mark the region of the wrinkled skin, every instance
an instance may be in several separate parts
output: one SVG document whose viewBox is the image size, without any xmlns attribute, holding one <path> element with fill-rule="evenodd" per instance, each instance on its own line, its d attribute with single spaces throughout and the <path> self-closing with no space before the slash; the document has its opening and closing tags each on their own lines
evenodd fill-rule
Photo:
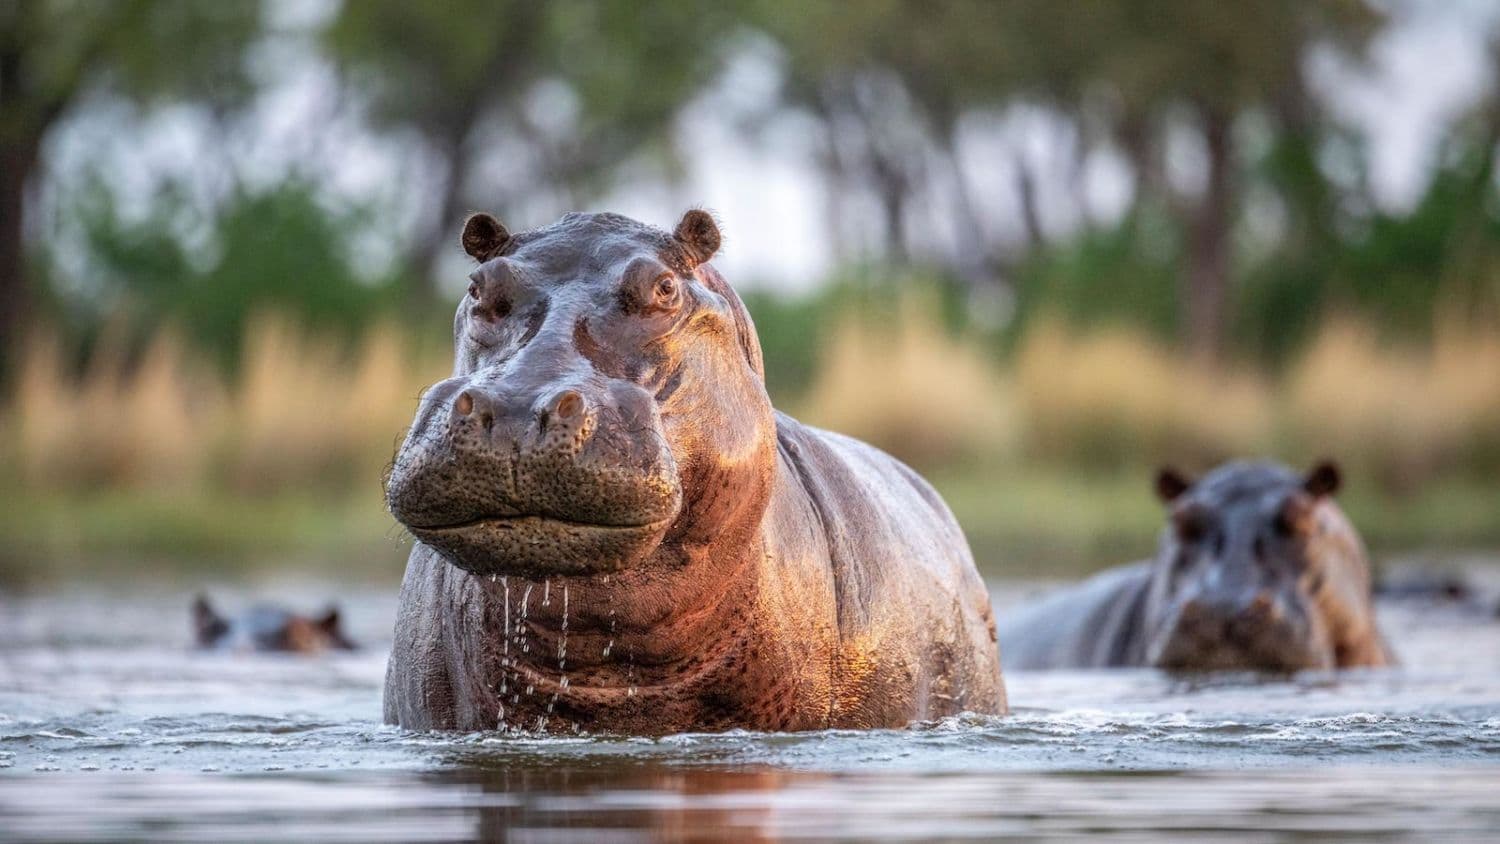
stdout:
<svg viewBox="0 0 1500 844">
<path fill-rule="evenodd" d="M 688 730 L 890 727 L 967 710 L 998 714 L 1006 709 L 989 602 L 960 529 L 936 493 L 908 468 L 864 443 L 802 425 L 770 407 L 754 326 L 737 296 L 707 262 L 718 246 L 719 232 L 709 215 L 693 210 L 671 234 L 617 215 L 569 215 L 549 227 L 512 236 L 494 218 L 476 214 L 464 228 L 463 246 L 479 263 L 456 316 L 454 375 L 428 390 L 387 480 L 389 510 L 418 541 L 408 561 L 386 687 L 385 719 L 406 727 L 654 734 Z"/>
<path fill-rule="evenodd" d="M 193 631 L 196 645 L 203 649 L 242 652 L 283 652 L 311 654 L 332 650 L 352 650 L 356 647 L 343 633 L 338 609 L 330 608 L 318 617 L 302 616 L 274 606 L 263 605 L 254 607 L 241 615 L 231 618 L 220 615 L 203 595 L 194 600 L 192 611 Z"/>
<path fill-rule="evenodd" d="M 1392 660 L 1376 626 L 1364 545 L 1331 496 L 1339 485 L 1337 469 L 1322 463 L 1304 478 L 1278 465 L 1232 462 L 1193 484 L 1167 469 L 1158 478 L 1158 493 L 1170 509 L 1155 560 L 1108 571 L 1010 616 L 1000 635 L 1008 668 L 1025 669 L 1082 667 L 1149 666 L 1178 671 L 1244 670 L 1274 672 L 1388 665 Z"/>
</svg>

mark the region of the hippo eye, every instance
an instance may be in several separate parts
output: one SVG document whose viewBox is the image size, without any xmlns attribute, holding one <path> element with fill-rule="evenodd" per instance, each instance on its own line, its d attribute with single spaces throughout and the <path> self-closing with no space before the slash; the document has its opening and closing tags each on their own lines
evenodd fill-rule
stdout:
<svg viewBox="0 0 1500 844">
<path fill-rule="evenodd" d="M 1195 543 L 1200 541 L 1207 535 L 1208 527 L 1206 520 L 1202 514 L 1192 511 L 1186 511 L 1177 514 L 1173 521 L 1179 540 L 1185 543 Z"/>
<path fill-rule="evenodd" d="M 676 279 L 669 275 L 659 278 L 653 291 L 658 303 L 664 304 L 670 302 L 676 295 L 678 288 Z"/>
<path fill-rule="evenodd" d="M 1273 521 L 1273 528 L 1276 535 L 1282 539 L 1290 538 L 1295 534 L 1296 530 L 1295 526 L 1287 513 L 1283 512 L 1277 515 Z"/>
</svg>

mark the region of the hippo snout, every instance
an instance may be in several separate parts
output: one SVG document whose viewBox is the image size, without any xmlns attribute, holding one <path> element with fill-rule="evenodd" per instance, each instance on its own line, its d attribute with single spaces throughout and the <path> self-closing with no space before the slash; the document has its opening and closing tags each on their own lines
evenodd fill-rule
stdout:
<svg viewBox="0 0 1500 844">
<path fill-rule="evenodd" d="M 387 504 L 393 516 L 421 541 L 438 549 L 457 565 L 476 573 L 561 573 L 620 568 L 643 555 L 660 540 L 681 506 L 681 493 L 675 461 L 666 444 L 652 397 L 633 384 L 584 381 L 519 388 L 473 376 L 440 382 L 424 398 L 416 420 L 394 462 L 387 484 Z"/>
<path fill-rule="evenodd" d="M 473 387 L 459 391 L 453 399 L 449 416 L 449 433 L 460 438 L 489 439 L 499 446 L 521 442 L 527 438 L 527 427 L 535 425 L 539 437 L 545 441 L 544 446 L 579 451 L 593 430 L 595 420 L 586 398 L 576 389 L 561 389 L 534 406 L 519 402 L 506 403 L 492 394 Z"/>
<path fill-rule="evenodd" d="M 1325 667 L 1325 661 L 1309 643 L 1310 637 L 1304 619 L 1292 611 L 1283 597 L 1268 588 L 1250 594 L 1218 597 L 1197 596 L 1184 600 L 1154 643 L 1152 663 L 1167 669 L 1213 669 L 1287 671 Z"/>
</svg>

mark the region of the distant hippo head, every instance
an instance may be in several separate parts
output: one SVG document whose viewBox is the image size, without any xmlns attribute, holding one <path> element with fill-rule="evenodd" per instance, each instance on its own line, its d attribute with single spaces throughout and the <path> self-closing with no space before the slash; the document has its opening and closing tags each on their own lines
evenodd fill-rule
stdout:
<svg viewBox="0 0 1500 844">
<path fill-rule="evenodd" d="M 192 605 L 193 632 L 197 647 L 222 651 L 315 653 L 330 650 L 355 650 L 355 645 L 344 635 L 338 609 L 331 607 L 317 617 L 302 616 L 270 605 L 257 606 L 236 617 L 225 617 L 215 610 L 207 598 L 199 595 Z"/>
<path fill-rule="evenodd" d="M 1368 571 L 1362 543 L 1332 498 L 1341 483 L 1337 467 L 1325 461 L 1302 477 L 1277 465 L 1236 463 L 1220 467 L 1194 484 L 1168 468 L 1159 473 L 1156 490 L 1171 512 L 1153 568 L 1146 633 L 1147 660 L 1158 667 L 1181 670 L 1229 669 L 1291 671 L 1383 662 L 1383 647 L 1375 630 Z"/>
<path fill-rule="evenodd" d="M 690 548 L 738 525 L 755 525 L 764 508 L 774 463 L 774 424 L 754 328 L 740 300 L 708 264 L 721 238 L 711 215 L 694 209 L 669 233 L 616 214 L 571 214 L 544 228 L 512 235 L 490 215 L 473 215 L 463 229 L 462 246 L 478 262 L 454 321 L 454 375 L 428 389 L 387 480 L 389 510 L 415 537 L 470 573 L 540 576 L 614 571 L 639 563 L 670 538 L 674 547 Z"/>
</svg>

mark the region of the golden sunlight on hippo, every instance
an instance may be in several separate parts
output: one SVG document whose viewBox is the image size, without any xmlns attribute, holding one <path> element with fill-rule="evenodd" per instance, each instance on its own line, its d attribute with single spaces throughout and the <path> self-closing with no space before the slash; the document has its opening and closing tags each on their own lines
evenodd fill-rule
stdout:
<svg viewBox="0 0 1500 844">
<path fill-rule="evenodd" d="M 670 233 L 615 214 L 571 214 L 544 228 L 513 234 L 488 214 L 471 216 L 460 240 L 477 265 L 454 319 L 454 373 L 428 390 L 388 475 L 389 510 L 418 541 L 408 560 L 386 685 L 385 718 L 406 728 L 649 734 L 739 728 L 762 730 L 893 727 L 965 711 L 993 714 L 1007 711 L 989 599 L 962 532 L 940 496 L 911 469 L 863 442 L 801 424 L 770 406 L 756 331 L 739 297 L 709 263 L 721 237 L 711 215 L 694 209 Z"/>
</svg>

